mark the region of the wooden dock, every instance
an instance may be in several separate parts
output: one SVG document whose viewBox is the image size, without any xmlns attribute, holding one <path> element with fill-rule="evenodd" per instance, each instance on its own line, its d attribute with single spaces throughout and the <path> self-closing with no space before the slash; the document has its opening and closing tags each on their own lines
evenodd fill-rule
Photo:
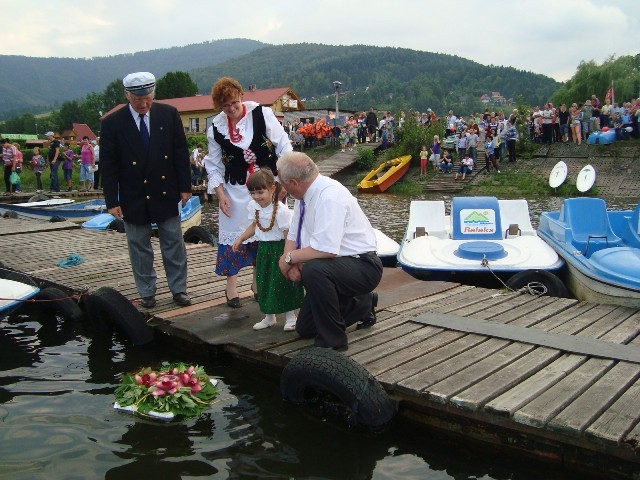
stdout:
<svg viewBox="0 0 640 480">
<path fill-rule="evenodd" d="M 640 479 L 640 312 L 632 309 L 547 297 L 535 297 L 444 282 L 419 282 L 398 269 L 386 269 L 379 291 L 378 322 L 372 329 L 348 331 L 350 345 L 345 354 L 364 366 L 398 403 L 400 417 L 437 429 L 610 478 Z M 215 249 L 208 245 L 188 245 L 189 291 L 195 304 L 181 309 L 172 302 L 160 263 L 159 245 L 155 242 L 158 278 L 158 305 L 148 313 L 159 338 L 197 350 L 228 354 L 238 361 L 249 362 L 276 375 L 298 351 L 312 343 L 282 329 L 282 318 L 276 327 L 256 332 L 250 327 L 262 317 L 250 291 L 251 270 L 242 271 L 239 280 L 243 309 L 229 309 L 224 302 L 224 278 L 214 275 Z M 130 273 L 125 236 L 114 232 L 84 231 L 69 223 L 52 224 L 0 218 L 0 260 L 7 266 L 72 291 L 94 290 L 102 286 L 114 287 L 135 304 L 139 299 Z M 54 264 L 73 252 L 83 257 L 83 264 L 61 269 Z"/>
</svg>

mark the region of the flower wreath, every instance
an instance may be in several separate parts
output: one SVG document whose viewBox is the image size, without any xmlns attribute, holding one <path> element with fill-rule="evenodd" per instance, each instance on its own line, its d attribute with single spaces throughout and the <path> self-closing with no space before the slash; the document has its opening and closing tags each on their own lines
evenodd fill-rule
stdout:
<svg viewBox="0 0 640 480">
<path fill-rule="evenodd" d="M 163 363 L 159 370 L 146 367 L 132 373 L 123 374 L 120 385 L 115 389 L 115 401 L 114 408 L 138 413 L 160 418 L 170 419 L 178 415 L 189 417 L 195 416 L 209 408 L 220 392 L 215 386 L 218 381 L 210 379 L 202 367 L 180 363 Z"/>
</svg>

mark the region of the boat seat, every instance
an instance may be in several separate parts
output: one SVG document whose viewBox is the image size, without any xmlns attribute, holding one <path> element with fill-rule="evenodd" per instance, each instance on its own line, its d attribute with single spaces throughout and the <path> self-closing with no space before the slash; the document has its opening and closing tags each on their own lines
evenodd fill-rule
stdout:
<svg viewBox="0 0 640 480">
<path fill-rule="evenodd" d="M 514 224 L 510 224 L 505 233 L 505 238 L 517 237 L 518 236 L 522 235 L 522 230 L 520 229 L 518 224 Z"/>
<path fill-rule="evenodd" d="M 452 239 L 457 240 L 503 240 L 503 234 L 499 201 L 494 197 L 454 197 L 452 203 L 451 221 L 453 226 L 452 233 Z"/>
<path fill-rule="evenodd" d="M 571 243 L 585 256 L 589 257 L 595 252 L 605 248 L 622 246 L 624 241 L 613 232 L 610 224 L 605 202 L 601 198 L 567 198 L 563 203 L 560 211 L 559 220 L 568 226 Z"/>
<path fill-rule="evenodd" d="M 505 238 L 518 235 L 527 236 L 535 236 L 536 234 L 535 230 L 532 225 L 527 200 L 523 199 L 515 199 L 513 200 L 498 200 L 500 211 L 501 225 L 506 226 L 517 225 L 518 229 L 513 231 L 516 233 L 512 233 L 508 230 L 505 230 Z"/>
<path fill-rule="evenodd" d="M 442 238 L 448 238 L 449 236 L 445 222 L 445 206 L 444 201 L 412 201 L 410 207 L 409 224 L 407 230 L 407 235 L 414 238 L 427 235 Z"/>
</svg>

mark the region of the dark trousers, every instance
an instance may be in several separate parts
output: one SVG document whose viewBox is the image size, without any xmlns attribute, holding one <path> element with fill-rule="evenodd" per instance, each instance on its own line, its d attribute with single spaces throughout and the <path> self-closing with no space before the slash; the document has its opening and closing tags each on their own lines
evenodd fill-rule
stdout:
<svg viewBox="0 0 640 480">
<path fill-rule="evenodd" d="M 359 257 L 338 257 L 326 259 L 316 259 L 305 263 L 302 269 L 302 283 L 305 289 L 305 297 L 297 318 L 296 331 L 303 338 L 315 337 L 315 345 L 319 347 L 339 347 L 347 344 L 346 327 L 366 319 L 372 309 L 370 293 L 376 288 L 380 281 L 383 269 L 380 259 L 374 254 L 366 254 Z"/>
<path fill-rule="evenodd" d="M 60 159 L 55 162 L 55 164 L 51 164 L 50 185 L 50 191 L 58 192 L 60 191 L 58 171 L 61 161 Z"/>
<path fill-rule="evenodd" d="M 16 190 L 13 187 L 10 182 L 10 177 L 13 169 L 12 164 L 9 164 L 4 166 L 4 179 L 6 188 L 6 192 L 9 193 Z"/>
<path fill-rule="evenodd" d="M 37 186 L 37 190 L 43 190 L 41 177 L 41 172 L 34 172 L 36 179 Z"/>
<path fill-rule="evenodd" d="M 94 188 L 97 189 L 101 188 L 100 179 L 101 181 L 100 170 L 101 169 L 99 169 L 94 172 Z M 96 165 L 99 166 L 97 162 L 96 161 Z"/>
<path fill-rule="evenodd" d="M 509 139 L 507 142 L 508 153 L 509 157 L 509 162 L 511 162 L 512 163 L 516 161 L 516 140 L 514 139 Z"/>
</svg>

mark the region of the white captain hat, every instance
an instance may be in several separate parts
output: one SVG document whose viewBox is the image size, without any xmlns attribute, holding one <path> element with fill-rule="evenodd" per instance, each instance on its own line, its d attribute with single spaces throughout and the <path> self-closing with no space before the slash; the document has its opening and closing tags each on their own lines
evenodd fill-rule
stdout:
<svg viewBox="0 0 640 480">
<path fill-rule="evenodd" d="M 131 73 L 124 77 L 123 84 L 126 91 L 136 95 L 142 96 L 153 92 L 155 88 L 155 76 L 149 72 L 137 72 L 135 73 Z"/>
</svg>

